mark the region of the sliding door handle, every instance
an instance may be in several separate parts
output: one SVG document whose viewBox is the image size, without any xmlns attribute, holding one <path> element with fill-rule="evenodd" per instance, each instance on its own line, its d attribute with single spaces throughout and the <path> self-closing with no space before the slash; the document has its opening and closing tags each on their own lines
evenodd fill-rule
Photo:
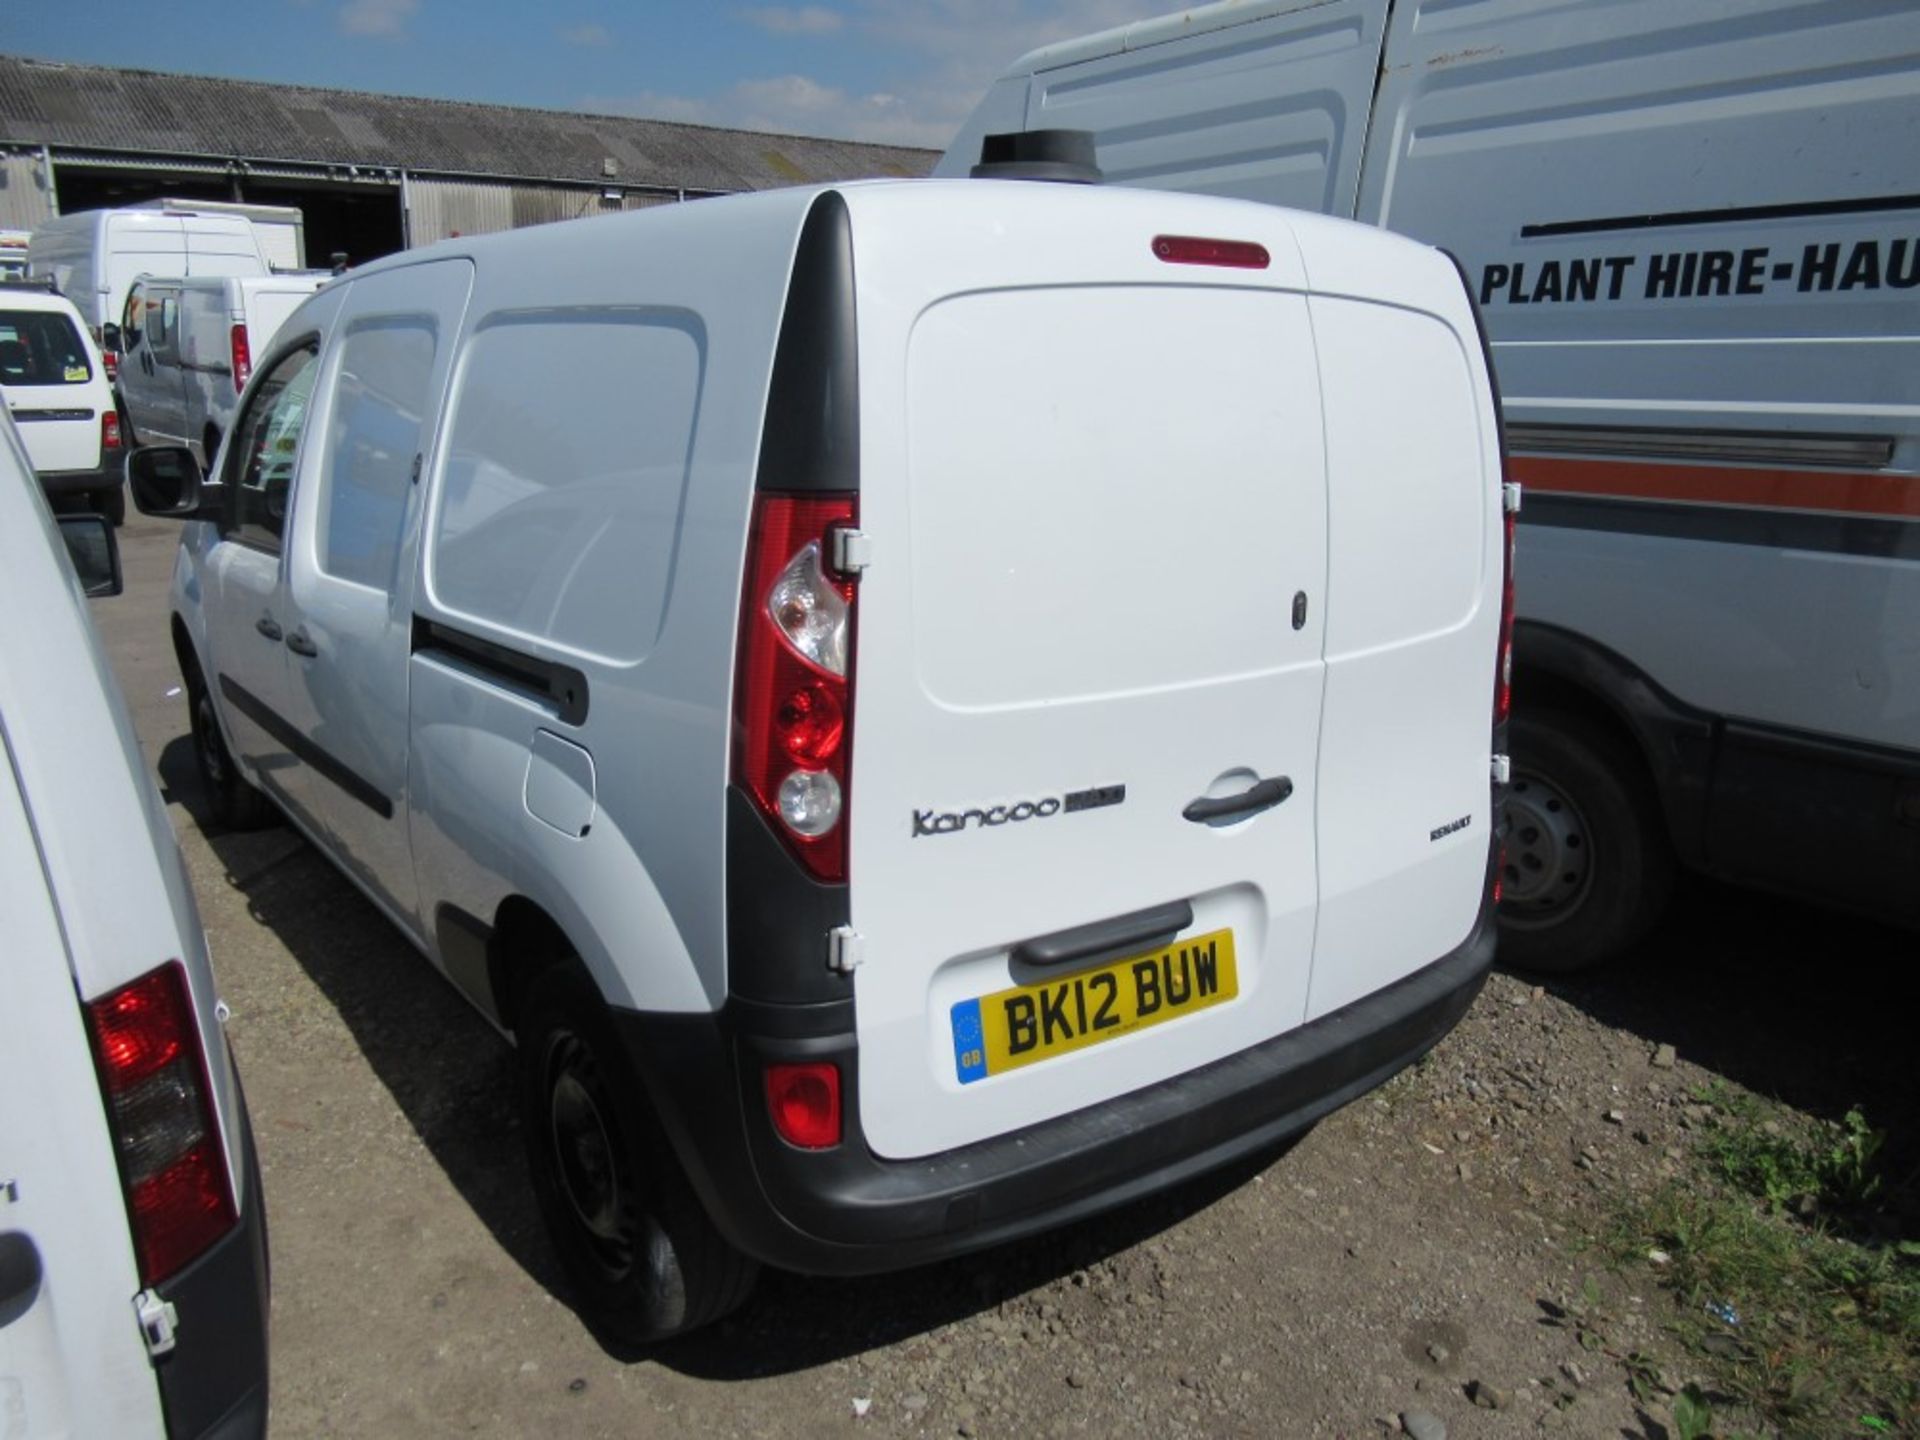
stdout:
<svg viewBox="0 0 1920 1440">
<path fill-rule="evenodd" d="M 309 658 L 317 656 L 318 648 L 302 627 L 298 628 L 286 636 L 285 643 L 288 649 L 294 653 Z"/>
<path fill-rule="evenodd" d="M 268 615 L 263 615 L 256 620 L 255 627 L 258 633 L 271 641 L 277 642 L 281 640 L 283 635 L 282 628 Z"/>
</svg>

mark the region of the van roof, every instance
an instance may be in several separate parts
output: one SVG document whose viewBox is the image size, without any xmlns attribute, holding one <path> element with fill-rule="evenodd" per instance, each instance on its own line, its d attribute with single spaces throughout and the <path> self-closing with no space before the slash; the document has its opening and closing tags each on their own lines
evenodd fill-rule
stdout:
<svg viewBox="0 0 1920 1440">
<path fill-rule="evenodd" d="M 1140 50 L 1148 47 L 1322 5 L 1327 0 L 1220 0 L 1214 3 L 1116 27 L 1037 48 L 1018 58 L 1001 72 L 1001 78 L 1011 78 L 1049 70 L 1103 56 Z"/>
</svg>

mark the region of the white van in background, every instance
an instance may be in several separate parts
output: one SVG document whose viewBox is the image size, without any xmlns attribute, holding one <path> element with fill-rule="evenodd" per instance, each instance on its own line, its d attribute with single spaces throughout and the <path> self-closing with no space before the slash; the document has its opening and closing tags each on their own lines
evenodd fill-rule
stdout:
<svg viewBox="0 0 1920 1440">
<path fill-rule="evenodd" d="M 135 443 L 188 444 L 209 467 L 231 421 L 257 355 L 265 355 L 281 325 L 301 302 L 332 278 L 327 271 L 243 278 L 211 277 L 176 279 L 143 276 L 132 285 L 118 328 L 121 356 L 118 391 Z"/>
<path fill-rule="evenodd" d="M 0 283 L 27 278 L 27 250 L 31 232 L 23 229 L 0 229 Z"/>
<path fill-rule="evenodd" d="M 134 450 L 129 481 L 143 510 L 185 518 L 171 619 L 204 781 L 228 824 L 277 806 L 519 1047 L 523 1126 L 536 1193 L 583 1313 L 624 1339 L 655 1339 L 714 1319 L 745 1297 L 757 1260 L 819 1274 L 897 1269 L 1030 1234 L 1275 1146 L 1424 1053 L 1466 1010 L 1491 964 L 1492 831 L 1506 715 L 1501 663 L 1509 513 L 1489 371 L 1466 284 L 1446 256 L 1378 230 L 1211 197 L 977 179 L 796 188 L 443 243 L 356 269 L 306 301 L 259 363 L 210 484 L 182 448 Z"/>
<path fill-rule="evenodd" d="M 1113 184 L 1223 194 L 1355 218 L 1449 248 L 1467 267 L 1494 346 L 1514 478 L 1524 483 L 1503 955 L 1540 968 L 1577 968 L 1621 949 L 1654 919 L 1674 862 L 1910 924 L 1920 923 L 1920 142 L 1920 7 L 1859 0 L 1548 5 L 1417 0 L 1253 0 L 1201 8 L 1036 51 L 1009 67 L 935 170 L 965 175 L 986 132 L 1072 126 L 1096 132 L 1098 165 Z"/>
<path fill-rule="evenodd" d="M 304 233 L 304 212 L 298 207 L 234 201 L 218 201 L 171 197 L 143 201 L 133 208 L 159 211 L 170 214 L 207 216 L 224 215 L 245 218 L 253 224 L 262 251 L 274 271 L 297 271 L 307 267 Z"/>
<path fill-rule="evenodd" d="M 132 281 L 142 274 L 178 276 L 264 276 L 270 273 L 270 262 L 251 221 L 242 216 L 130 208 L 83 211 L 48 219 L 34 230 L 28 246 L 29 275 L 51 278 L 58 290 L 76 305 L 95 338 L 111 354 L 117 354 L 103 328 L 119 322 Z"/>
</svg>

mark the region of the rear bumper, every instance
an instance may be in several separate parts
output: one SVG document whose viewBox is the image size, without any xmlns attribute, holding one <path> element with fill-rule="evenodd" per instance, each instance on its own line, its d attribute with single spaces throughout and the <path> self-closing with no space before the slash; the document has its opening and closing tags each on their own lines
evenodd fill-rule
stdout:
<svg viewBox="0 0 1920 1440">
<path fill-rule="evenodd" d="M 615 1023 L 711 1216 L 734 1245 L 772 1265 L 808 1273 L 851 1275 L 900 1269 L 1000 1243 L 1082 1218 L 1278 1145 L 1418 1059 L 1456 1024 L 1483 985 L 1495 951 L 1493 913 L 1485 907 L 1471 935 L 1457 949 L 1382 991 L 1245 1052 L 1095 1107 L 957 1150 L 908 1161 L 883 1160 L 868 1149 L 850 1103 L 843 1142 L 831 1151 L 800 1151 L 772 1132 L 758 1077 L 773 1060 L 831 1059 L 840 1063 L 844 1095 L 860 1093 L 851 1001 L 777 1006 L 733 1001 L 716 1016 L 666 1016 L 615 1011 Z"/>
<path fill-rule="evenodd" d="M 64 471 L 38 471 L 37 476 L 45 492 L 53 498 L 84 494 L 94 494 L 119 489 L 124 477 L 124 465 L 111 463 L 99 469 Z"/>
</svg>

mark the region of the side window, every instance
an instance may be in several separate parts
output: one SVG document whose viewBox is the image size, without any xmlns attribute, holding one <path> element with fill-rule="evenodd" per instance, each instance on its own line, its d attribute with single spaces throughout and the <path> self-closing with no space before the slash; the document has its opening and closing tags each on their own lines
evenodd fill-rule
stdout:
<svg viewBox="0 0 1920 1440">
<path fill-rule="evenodd" d="M 261 382 L 229 448 L 226 475 L 229 487 L 224 535 L 278 553 L 290 499 L 298 448 L 314 383 L 317 345 L 310 345 L 283 358 Z"/>
<path fill-rule="evenodd" d="M 585 314 L 544 312 L 497 318 L 480 327 L 465 352 L 446 445 L 428 572 L 435 599 L 448 609 L 495 626 L 543 638 L 615 663 L 633 663 L 647 656 L 664 621 L 673 554 L 699 413 L 707 341 L 698 317 L 680 310 L 639 309 Z"/>
<path fill-rule="evenodd" d="M 131 351 L 139 342 L 143 327 L 145 296 L 144 288 L 136 284 L 130 292 L 124 308 L 121 324 L 123 352 Z"/>
<path fill-rule="evenodd" d="M 422 430 L 436 353 L 436 330 L 431 315 L 375 317 L 355 324 L 344 338 L 321 471 L 322 516 L 318 535 L 320 568 L 338 578 L 391 592 L 417 455 L 423 447 Z"/>
<path fill-rule="evenodd" d="M 171 349 L 176 339 L 177 315 L 177 296 L 170 292 L 163 292 L 163 297 L 150 313 L 152 333 L 151 339 L 153 348 L 161 350 Z"/>
</svg>

